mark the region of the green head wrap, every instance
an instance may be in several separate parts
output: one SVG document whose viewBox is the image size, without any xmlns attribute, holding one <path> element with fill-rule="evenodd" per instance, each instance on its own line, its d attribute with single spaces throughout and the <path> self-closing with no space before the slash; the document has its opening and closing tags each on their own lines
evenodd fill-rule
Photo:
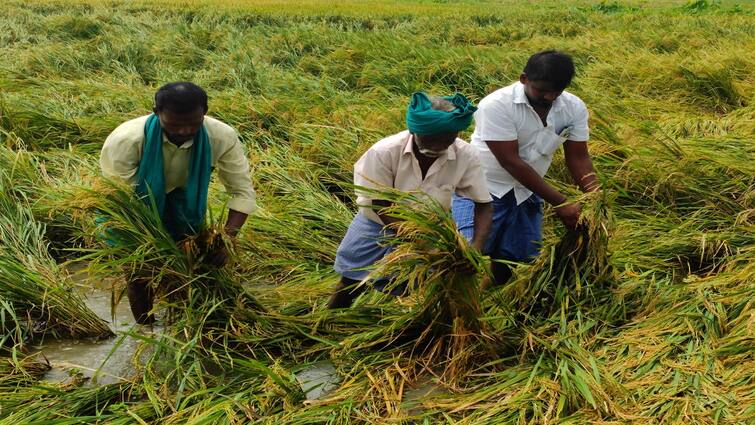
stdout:
<svg viewBox="0 0 755 425">
<path fill-rule="evenodd" d="M 445 96 L 441 98 L 452 103 L 456 108 L 452 111 L 447 111 L 432 109 L 432 103 L 429 97 L 424 92 L 415 92 L 412 97 L 406 116 L 407 127 L 412 133 L 422 135 L 428 135 L 444 133 L 458 132 L 467 128 L 471 123 L 473 114 L 477 109 L 467 98 L 458 93 L 452 96 Z"/>
</svg>

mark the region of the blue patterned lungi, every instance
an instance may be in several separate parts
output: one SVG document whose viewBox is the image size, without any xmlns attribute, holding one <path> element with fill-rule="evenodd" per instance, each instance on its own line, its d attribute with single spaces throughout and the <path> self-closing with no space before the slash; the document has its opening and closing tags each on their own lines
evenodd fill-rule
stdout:
<svg viewBox="0 0 755 425">
<path fill-rule="evenodd" d="M 360 281 L 367 277 L 370 272 L 369 268 L 395 248 L 384 239 L 392 236 L 394 232 L 380 224 L 368 219 L 363 213 L 359 211 L 352 221 L 345 236 L 341 242 L 337 251 L 334 267 L 335 271 L 346 278 Z M 373 287 L 378 290 L 383 291 L 390 279 L 378 279 L 372 282 Z M 405 285 L 398 285 L 390 294 L 399 295 L 404 292 Z"/>
<path fill-rule="evenodd" d="M 492 225 L 483 252 L 495 259 L 502 259 L 520 262 L 529 262 L 539 255 L 542 237 L 541 229 L 542 221 L 542 200 L 535 194 L 517 206 L 513 189 L 501 198 L 493 196 L 493 214 Z M 474 225 L 474 202 L 470 199 L 454 196 L 452 204 L 452 213 L 459 231 L 469 240 L 473 239 Z"/>
</svg>

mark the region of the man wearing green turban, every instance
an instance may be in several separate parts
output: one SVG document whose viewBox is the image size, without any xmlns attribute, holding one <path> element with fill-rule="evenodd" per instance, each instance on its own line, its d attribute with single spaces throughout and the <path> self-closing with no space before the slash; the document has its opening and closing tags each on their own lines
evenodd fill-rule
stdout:
<svg viewBox="0 0 755 425">
<path fill-rule="evenodd" d="M 449 209 L 454 193 L 474 201 L 475 231 L 472 246 L 482 250 L 492 219 L 491 197 L 487 189 L 478 154 L 469 144 L 458 138 L 458 133 L 469 126 L 476 108 L 461 94 L 445 97 L 430 97 L 424 93 L 413 93 L 406 115 L 407 130 L 381 140 L 368 149 L 356 163 L 354 170 L 354 183 L 359 187 L 382 190 L 391 188 L 405 191 L 422 192 L 433 198 Z M 367 269 L 391 251 L 393 247 L 380 243 L 389 231 L 385 226 L 396 221 L 373 208 L 390 206 L 387 201 L 373 198 L 372 194 L 357 190 L 359 209 L 338 249 L 334 268 L 343 277 L 328 304 L 329 308 L 348 308 L 365 287 L 358 284 L 370 274 Z M 381 291 L 388 281 L 377 281 L 372 284 Z"/>
</svg>

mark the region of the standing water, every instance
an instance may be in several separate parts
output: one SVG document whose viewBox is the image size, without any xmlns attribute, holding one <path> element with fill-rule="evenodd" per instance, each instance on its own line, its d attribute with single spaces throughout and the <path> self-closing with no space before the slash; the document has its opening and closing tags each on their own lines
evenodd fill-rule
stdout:
<svg viewBox="0 0 755 425">
<path fill-rule="evenodd" d="M 61 382 L 69 380 L 73 376 L 92 378 L 92 383 L 107 384 L 130 378 L 135 372 L 132 358 L 141 341 L 127 334 L 152 332 L 149 328 L 136 325 L 132 316 L 125 294 L 111 315 L 111 287 L 114 282 L 110 281 L 93 282 L 86 273 L 78 268 L 71 268 L 73 281 L 77 283 L 77 288 L 85 298 L 86 305 L 108 324 L 117 336 L 105 339 L 64 339 L 60 340 L 48 339 L 36 341 L 37 345 L 32 347 L 34 351 L 38 352 L 48 360 L 52 368 L 43 378 L 48 381 Z"/>
</svg>

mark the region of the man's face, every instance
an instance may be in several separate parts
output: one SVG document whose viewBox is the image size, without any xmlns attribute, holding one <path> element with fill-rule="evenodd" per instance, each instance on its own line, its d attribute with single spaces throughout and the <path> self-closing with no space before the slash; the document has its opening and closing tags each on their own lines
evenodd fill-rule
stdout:
<svg viewBox="0 0 755 425">
<path fill-rule="evenodd" d="M 172 142 L 179 145 L 193 139 L 202 126 L 205 113 L 203 107 L 198 107 L 194 111 L 183 113 L 178 113 L 165 109 L 156 113 L 160 121 L 163 131 L 168 139 Z"/>
<path fill-rule="evenodd" d="M 520 81 L 524 86 L 524 90 L 529 102 L 532 107 L 541 108 L 549 108 L 556 99 L 563 91 L 563 89 L 555 89 L 550 82 L 544 81 L 534 81 L 527 78 L 525 74 L 520 75 Z"/>
<path fill-rule="evenodd" d="M 442 155 L 456 139 L 458 135 L 457 131 L 450 133 L 443 133 L 431 135 L 415 135 L 415 142 L 420 153 L 428 157 L 436 157 Z"/>
</svg>

